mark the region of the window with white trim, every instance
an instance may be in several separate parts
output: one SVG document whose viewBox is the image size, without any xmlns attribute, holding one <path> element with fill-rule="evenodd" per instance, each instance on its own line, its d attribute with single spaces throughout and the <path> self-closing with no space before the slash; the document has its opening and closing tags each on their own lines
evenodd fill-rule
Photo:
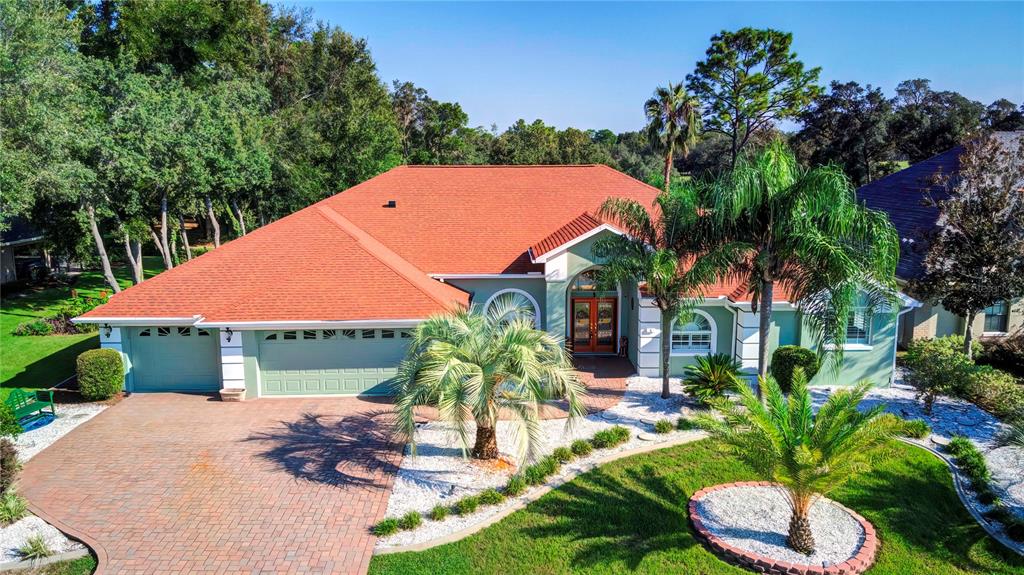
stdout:
<svg viewBox="0 0 1024 575">
<path fill-rule="evenodd" d="M 532 320 L 536 324 L 539 315 L 539 311 L 536 300 L 528 293 L 522 290 L 510 288 L 497 292 L 489 298 L 485 305 L 485 313 L 490 314 L 496 309 L 498 305 L 502 305 L 507 308 L 512 307 L 516 308 L 522 311 L 521 316 Z M 512 317 L 502 318 L 502 321 L 514 319 Z"/>
<path fill-rule="evenodd" d="M 870 345 L 871 335 L 871 318 L 868 314 L 866 308 L 856 308 L 849 313 L 846 332 L 846 345 Z"/>
<path fill-rule="evenodd" d="M 688 322 L 684 323 L 678 321 L 673 324 L 671 335 L 671 354 L 709 354 L 714 352 L 714 339 L 713 326 L 709 317 L 695 312 Z"/>
</svg>

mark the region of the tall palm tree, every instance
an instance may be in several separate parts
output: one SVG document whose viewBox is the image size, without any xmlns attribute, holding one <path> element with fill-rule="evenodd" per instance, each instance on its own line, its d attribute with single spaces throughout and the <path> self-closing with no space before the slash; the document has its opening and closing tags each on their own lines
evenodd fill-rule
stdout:
<svg viewBox="0 0 1024 575">
<path fill-rule="evenodd" d="M 400 366 L 396 384 L 396 406 L 399 428 L 415 446 L 414 409 L 422 405 L 436 406 L 442 419 L 452 424 L 464 451 L 469 448 L 470 422 L 475 423 L 475 440 L 470 452 L 475 459 L 493 459 L 498 457 L 496 426 L 501 410 L 512 414 L 519 427 L 520 454 L 534 459 L 540 432 L 537 410 L 545 400 L 559 397 L 568 401 L 569 425 L 586 411 L 582 403 L 584 388 L 560 340 L 535 327 L 532 313 L 511 294 L 498 297 L 487 310 L 459 309 L 429 318 L 415 330 L 407 357 Z"/>
<path fill-rule="evenodd" d="M 706 240 L 713 237 L 707 229 L 711 223 L 702 210 L 697 210 L 701 191 L 695 184 L 687 182 L 672 192 L 662 192 L 650 208 L 628 199 L 612 198 L 604 202 L 599 212 L 602 217 L 614 222 L 625 234 L 604 237 L 595 242 L 593 253 L 606 261 L 600 273 L 606 282 L 615 283 L 627 280 L 643 283 L 647 292 L 661 312 L 661 356 L 662 398 L 669 398 L 670 331 L 673 320 L 687 318 L 689 310 L 700 300 L 702 288 L 717 279 L 720 271 L 736 258 L 734 244 L 725 242 L 716 244 Z"/>
<path fill-rule="evenodd" d="M 823 344 L 830 344 L 839 356 L 845 342 L 847 323 L 856 305 L 863 305 L 868 316 L 884 302 L 891 302 L 895 291 L 895 268 L 899 255 L 899 237 L 884 213 L 868 209 L 857 201 L 854 189 L 840 167 L 830 165 L 807 170 L 798 164 L 792 151 L 780 140 L 776 139 L 754 157 L 741 159 L 734 170 L 715 184 L 709 208 L 714 214 L 722 232 L 743 246 L 731 271 L 745 281 L 752 296 L 752 312 L 759 313 L 758 372 L 761 377 L 767 374 L 767 347 L 775 285 L 784 288 L 803 315 L 819 332 Z"/>
<path fill-rule="evenodd" d="M 761 378 L 760 387 L 765 389 L 766 403 L 762 403 L 748 386 L 739 386 L 739 405 L 726 398 L 716 398 L 710 402 L 722 418 L 703 413 L 695 419 L 698 425 L 723 442 L 725 448 L 767 480 L 779 484 L 784 491 L 792 512 L 787 543 L 792 549 L 808 555 L 813 554 L 815 543 L 809 520 L 809 512 L 817 498 L 824 496 L 853 476 L 869 469 L 871 460 L 878 450 L 895 432 L 893 419 L 879 417 L 885 406 L 879 405 L 863 412 L 857 409 L 871 385 L 865 381 L 852 388 L 840 390 L 831 395 L 815 416 L 803 369 L 797 368 L 794 374 L 792 391 L 788 399 L 772 377 Z"/>
<path fill-rule="evenodd" d="M 648 121 L 647 130 L 651 142 L 664 153 L 664 190 L 669 191 L 674 152 L 678 146 L 684 160 L 692 147 L 696 142 L 700 132 L 699 102 L 696 97 L 688 94 L 682 83 L 673 85 L 670 81 L 667 87 L 658 87 L 655 91 L 653 97 L 647 100 L 644 105 L 645 115 Z"/>
</svg>

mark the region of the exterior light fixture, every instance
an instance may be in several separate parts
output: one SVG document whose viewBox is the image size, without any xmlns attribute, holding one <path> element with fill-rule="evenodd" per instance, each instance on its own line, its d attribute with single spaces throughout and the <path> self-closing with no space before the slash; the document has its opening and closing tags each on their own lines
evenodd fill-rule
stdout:
<svg viewBox="0 0 1024 575">
<path fill-rule="evenodd" d="M 231 328 L 226 328 L 225 332 L 226 338 L 226 342 L 230 342 L 232 338 L 233 334 L 233 332 Z"/>
<path fill-rule="evenodd" d="M 104 337 L 105 337 L 109 338 L 112 332 L 112 327 L 108 324 L 104 324 L 103 328 L 104 332 Z"/>
</svg>

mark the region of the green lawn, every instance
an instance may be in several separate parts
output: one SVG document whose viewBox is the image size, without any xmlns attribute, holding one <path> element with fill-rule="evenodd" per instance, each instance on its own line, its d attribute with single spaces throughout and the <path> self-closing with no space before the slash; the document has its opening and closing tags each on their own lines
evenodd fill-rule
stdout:
<svg viewBox="0 0 1024 575">
<path fill-rule="evenodd" d="M 685 516 L 686 501 L 698 488 L 729 481 L 757 479 L 749 470 L 730 457 L 722 455 L 710 439 L 627 458 L 606 465 L 559 488 L 493 526 L 463 540 L 421 552 L 377 556 L 371 561 L 370 574 L 434 575 L 472 573 L 645 573 L 748 574 L 719 560 L 696 541 Z M 833 493 L 833 498 L 860 512 L 876 526 L 881 540 L 881 552 L 871 574 L 1024 574 L 1024 561 L 989 538 L 964 509 L 954 491 L 948 467 L 923 450 L 894 442 L 891 452 L 875 470 Z"/>
<path fill-rule="evenodd" d="M 16 572 L 26 575 L 88 575 L 94 572 L 96 565 L 96 559 L 91 555 L 70 561 L 64 561 L 52 564 L 35 569 Z"/>
<path fill-rule="evenodd" d="M 26 290 L 0 300 L 0 399 L 5 398 L 11 388 L 48 388 L 73 375 L 75 368 L 75 359 L 81 352 L 99 346 L 97 333 L 72 335 L 26 336 L 15 336 L 11 334 L 19 323 L 51 315 L 62 301 L 70 297 L 72 287 L 61 287 L 36 290 Z M 102 289 L 109 290 L 100 271 L 84 271 L 74 287 L 81 296 L 97 297 Z M 146 257 L 144 264 L 147 278 L 163 270 L 160 257 Z M 128 268 L 115 268 L 115 274 L 124 288 L 131 285 Z"/>
</svg>

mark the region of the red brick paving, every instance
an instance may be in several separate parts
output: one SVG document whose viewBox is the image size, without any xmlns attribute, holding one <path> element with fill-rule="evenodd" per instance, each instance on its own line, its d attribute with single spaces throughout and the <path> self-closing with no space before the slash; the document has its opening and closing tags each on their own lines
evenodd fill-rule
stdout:
<svg viewBox="0 0 1024 575">
<path fill-rule="evenodd" d="M 35 512 L 92 546 L 101 562 L 98 572 L 123 574 L 222 573 L 365 573 L 375 541 L 368 528 L 384 515 L 401 447 L 389 441 L 390 405 L 354 399 L 270 399 L 230 404 L 206 396 L 171 394 L 133 395 L 87 422 L 26 463 L 19 486 Z"/>
</svg>

